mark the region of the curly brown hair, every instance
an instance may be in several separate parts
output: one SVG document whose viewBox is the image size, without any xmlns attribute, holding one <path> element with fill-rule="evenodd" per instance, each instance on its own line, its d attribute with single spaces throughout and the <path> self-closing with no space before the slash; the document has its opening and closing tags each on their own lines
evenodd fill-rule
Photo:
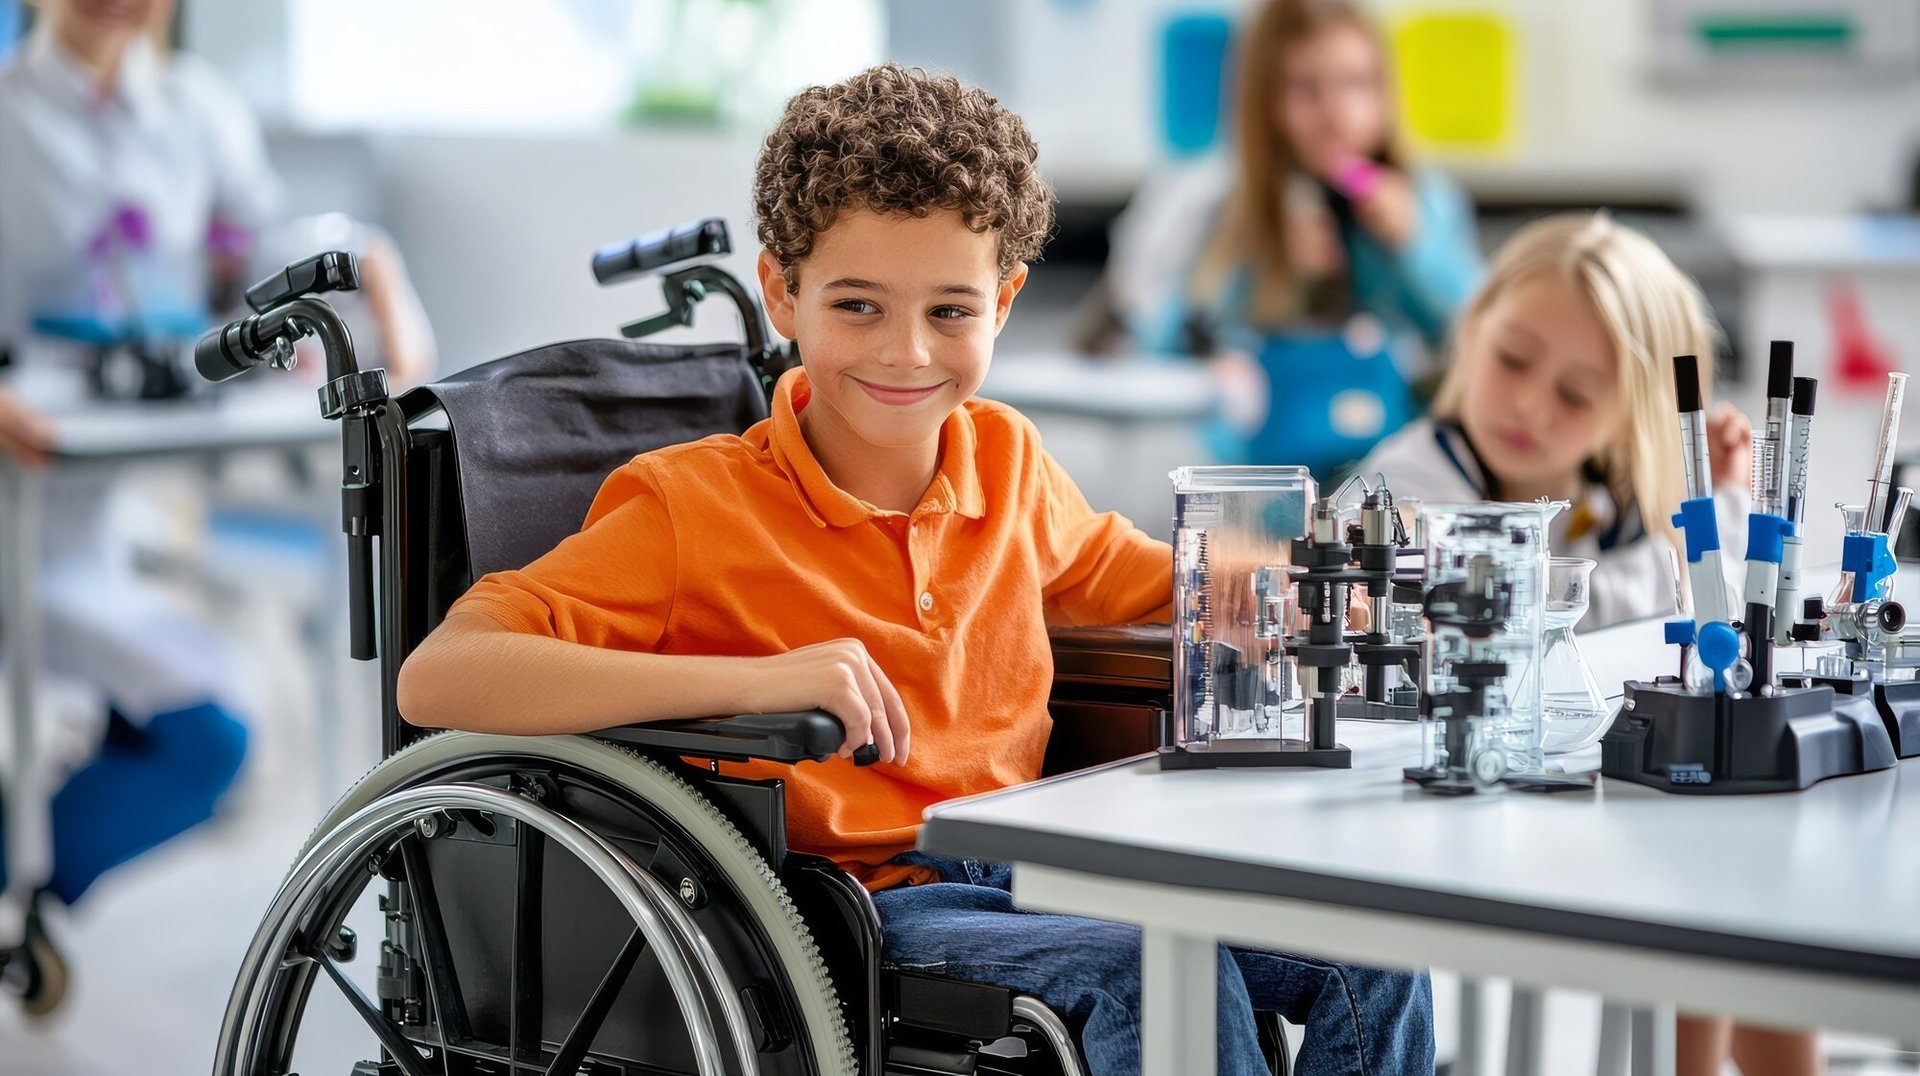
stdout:
<svg viewBox="0 0 1920 1076">
<path fill-rule="evenodd" d="M 870 68 L 834 85 L 809 87 L 794 95 L 764 144 L 756 166 L 753 202 L 758 239 L 779 261 L 790 286 L 796 282 L 796 267 L 843 210 L 857 210 L 925 216 L 934 210 L 958 210 L 971 230 L 997 233 L 1000 278 L 1005 281 L 1017 264 L 1036 259 L 1052 227 L 1054 194 L 1035 168 L 1037 148 L 1022 119 L 980 88 L 964 86 L 958 79 L 890 63 Z"/>
</svg>

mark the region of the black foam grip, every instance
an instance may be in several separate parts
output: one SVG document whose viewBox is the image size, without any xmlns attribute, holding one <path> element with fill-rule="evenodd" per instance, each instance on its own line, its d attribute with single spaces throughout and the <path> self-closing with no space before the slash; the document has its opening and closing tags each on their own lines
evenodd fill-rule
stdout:
<svg viewBox="0 0 1920 1076">
<path fill-rule="evenodd" d="M 1771 341 L 1767 393 L 1768 398 L 1786 399 L 1791 397 L 1793 380 L 1792 374 L 1794 345 L 1791 341 Z"/>
<path fill-rule="evenodd" d="M 1793 381 L 1791 412 L 1796 415 L 1811 416 L 1815 414 L 1816 393 L 1818 384 L 1817 379 L 1805 377 L 1795 377 Z"/>
<path fill-rule="evenodd" d="M 852 756 L 852 760 L 856 766 L 870 766 L 879 760 L 879 749 L 877 744 L 869 743 L 856 749 Z"/>
<path fill-rule="evenodd" d="M 1674 357 L 1675 386 L 1679 413 L 1700 412 L 1703 408 L 1699 382 L 1698 359 L 1692 355 L 1680 355 Z"/>
</svg>

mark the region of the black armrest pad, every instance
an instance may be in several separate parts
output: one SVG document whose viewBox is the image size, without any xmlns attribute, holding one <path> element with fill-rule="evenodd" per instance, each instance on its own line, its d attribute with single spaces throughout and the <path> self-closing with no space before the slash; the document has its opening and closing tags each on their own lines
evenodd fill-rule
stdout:
<svg viewBox="0 0 1920 1076">
<path fill-rule="evenodd" d="M 604 730 L 594 734 L 599 738 L 650 751 L 737 761 L 755 759 L 785 762 L 822 761 L 837 752 L 846 736 L 839 720 L 820 710 L 800 712 L 758 714 L 648 722 Z"/>
</svg>

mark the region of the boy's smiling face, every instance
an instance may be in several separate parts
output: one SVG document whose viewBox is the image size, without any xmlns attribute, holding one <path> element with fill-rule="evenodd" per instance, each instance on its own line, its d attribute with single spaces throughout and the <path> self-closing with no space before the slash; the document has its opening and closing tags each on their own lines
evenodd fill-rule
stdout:
<svg viewBox="0 0 1920 1076">
<path fill-rule="evenodd" d="M 804 414 L 808 439 L 824 460 L 873 449 L 937 451 L 939 431 L 947 417 L 977 391 L 989 368 L 993 343 L 1028 272 L 1019 264 L 1005 281 L 999 280 L 997 235 L 969 230 L 958 210 L 936 210 L 923 217 L 856 210 L 843 213 L 815 239 L 810 253 L 797 265 L 797 285 L 790 289 L 774 254 L 763 251 L 758 269 L 768 314 L 776 331 L 798 341 L 813 394 Z"/>
</svg>

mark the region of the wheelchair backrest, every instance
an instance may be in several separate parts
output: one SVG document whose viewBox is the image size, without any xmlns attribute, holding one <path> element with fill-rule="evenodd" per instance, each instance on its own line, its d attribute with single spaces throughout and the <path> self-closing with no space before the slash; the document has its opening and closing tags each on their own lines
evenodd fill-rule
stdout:
<svg viewBox="0 0 1920 1076">
<path fill-rule="evenodd" d="M 610 473 L 640 452 L 723 433 L 738 433 L 767 415 L 767 402 L 738 344 L 675 345 L 595 338 L 548 345 L 467 369 L 407 393 L 399 402 L 416 427 L 410 454 L 409 557 L 426 586 L 408 597 L 409 620 L 426 629 L 437 623 L 453 600 L 483 574 L 523 567 L 578 530 L 598 488 Z M 437 412 L 445 415 L 445 430 L 436 429 L 424 418 Z"/>
</svg>

